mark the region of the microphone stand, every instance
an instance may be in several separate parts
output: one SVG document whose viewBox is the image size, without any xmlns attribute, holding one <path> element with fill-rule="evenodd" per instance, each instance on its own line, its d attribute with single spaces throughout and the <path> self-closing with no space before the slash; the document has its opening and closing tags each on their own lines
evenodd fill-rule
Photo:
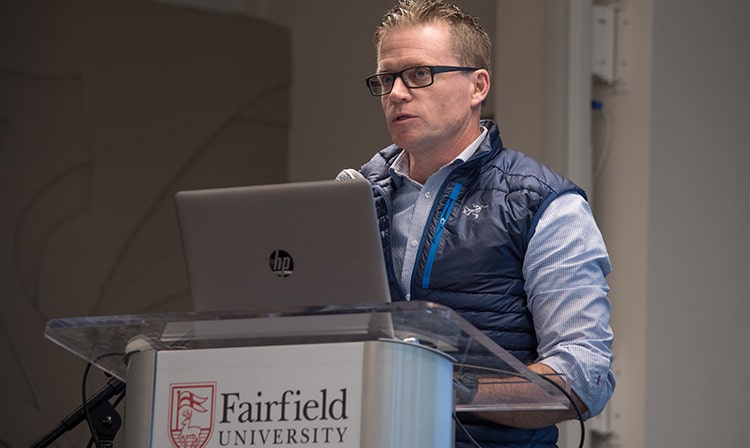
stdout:
<svg viewBox="0 0 750 448">
<path fill-rule="evenodd" d="M 126 385 L 123 381 L 111 377 L 106 385 L 92 397 L 66 417 L 53 429 L 33 444 L 31 448 L 43 448 L 48 446 L 66 432 L 71 430 L 86 419 L 87 411 L 91 419 L 90 423 L 94 433 L 94 438 L 100 441 L 98 448 L 109 448 L 113 446 L 115 436 L 121 425 L 121 417 L 109 401 L 111 398 L 125 393 Z"/>
</svg>

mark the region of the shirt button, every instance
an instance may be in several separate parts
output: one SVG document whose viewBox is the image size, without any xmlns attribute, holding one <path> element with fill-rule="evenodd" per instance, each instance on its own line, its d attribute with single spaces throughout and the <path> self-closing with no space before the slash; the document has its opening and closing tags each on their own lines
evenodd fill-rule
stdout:
<svg viewBox="0 0 750 448">
<path fill-rule="evenodd" d="M 406 294 L 405 298 L 407 301 L 411 299 L 411 295 L 410 294 Z"/>
<path fill-rule="evenodd" d="M 413 247 L 417 247 L 418 245 L 418 241 L 416 240 L 412 240 L 411 242 L 411 246 Z"/>
<path fill-rule="evenodd" d="M 431 193 L 432 192 L 429 191 L 425 192 L 425 197 L 428 199 L 432 198 L 431 197 Z"/>
</svg>

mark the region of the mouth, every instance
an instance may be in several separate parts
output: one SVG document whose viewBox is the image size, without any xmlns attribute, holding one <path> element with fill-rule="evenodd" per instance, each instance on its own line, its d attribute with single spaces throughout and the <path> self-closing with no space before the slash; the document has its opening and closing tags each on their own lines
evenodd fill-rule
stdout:
<svg viewBox="0 0 750 448">
<path fill-rule="evenodd" d="M 405 121 L 409 119 L 414 118 L 414 116 L 406 114 L 397 114 L 393 117 L 392 121 L 395 122 L 400 122 Z"/>
</svg>

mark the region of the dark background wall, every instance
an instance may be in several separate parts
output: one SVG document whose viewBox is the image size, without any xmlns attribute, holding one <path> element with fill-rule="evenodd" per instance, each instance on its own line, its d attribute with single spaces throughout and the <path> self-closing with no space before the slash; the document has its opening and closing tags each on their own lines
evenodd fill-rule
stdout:
<svg viewBox="0 0 750 448">
<path fill-rule="evenodd" d="M 83 363 L 42 337 L 47 320 L 58 317 L 124 314 L 190 309 L 190 302 L 172 200 L 174 191 L 192 188 L 282 182 L 288 179 L 288 131 L 290 122 L 291 46 L 289 31 L 263 20 L 140 1 L 0 1 L 0 311 L 0 393 L 3 403 L 0 421 L 0 446 L 25 447 L 79 404 Z M 86 446 L 81 430 L 77 435 L 66 435 L 58 446 Z M 95 372 L 89 390 L 95 390 L 103 377 Z M 259 60 L 274 70 L 258 70 Z"/>
</svg>

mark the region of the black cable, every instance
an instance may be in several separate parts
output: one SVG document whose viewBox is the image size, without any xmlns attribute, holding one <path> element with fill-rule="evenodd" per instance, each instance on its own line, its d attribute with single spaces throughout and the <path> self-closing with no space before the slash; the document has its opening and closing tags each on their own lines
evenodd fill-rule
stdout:
<svg viewBox="0 0 750 448">
<path fill-rule="evenodd" d="M 545 375 L 541 374 L 536 374 L 559 390 L 569 401 L 576 414 L 576 418 L 579 423 L 580 431 L 579 448 L 583 448 L 585 440 L 585 421 L 582 413 L 580 409 L 577 405 L 571 394 L 563 387 Z M 523 374 L 516 372 L 475 366 L 467 364 L 455 363 L 454 366 L 467 367 L 478 370 L 483 370 L 515 377 L 527 379 Z M 454 410 L 453 417 L 459 427 L 470 440 L 472 444 L 478 448 L 482 448 L 480 444 L 470 435 L 468 431 L 460 421 L 459 421 Z M 483 383 L 486 384 L 493 384 L 491 383 Z"/>
<path fill-rule="evenodd" d="M 87 363 L 86 367 L 85 367 L 82 379 L 82 400 L 84 413 L 87 424 L 91 435 L 91 439 L 87 445 L 87 447 L 91 447 L 91 441 L 95 441 L 95 446 L 99 447 L 99 441 L 92 424 L 89 406 L 87 404 L 86 384 L 88 376 L 92 363 Z"/>
<path fill-rule="evenodd" d="M 111 377 L 107 384 L 89 399 L 85 398 L 85 382 L 84 385 L 84 403 L 64 418 L 50 431 L 46 433 L 31 446 L 34 448 L 45 448 L 50 446 L 61 436 L 65 433 L 74 429 L 87 418 L 90 420 L 91 416 L 90 409 L 95 409 L 103 405 L 105 401 L 111 406 L 108 401 L 114 396 L 124 396 L 126 387 L 124 382 L 116 378 Z M 88 374 L 88 369 L 86 369 L 84 379 Z"/>
<path fill-rule="evenodd" d="M 544 375 L 539 376 L 555 387 L 567 397 L 575 412 L 576 412 L 577 420 L 579 421 L 580 431 L 580 435 L 579 448 L 583 448 L 585 440 L 585 423 L 582 412 L 575 402 L 572 396 L 561 386 L 552 380 Z"/>
<path fill-rule="evenodd" d="M 452 415 L 454 420 L 457 425 L 462 431 L 473 445 L 478 448 L 483 448 L 473 437 L 459 419 L 455 411 L 454 411 Z"/>
<path fill-rule="evenodd" d="M 86 391 L 87 380 L 91 368 L 94 363 L 104 358 L 112 356 L 124 356 L 124 353 L 108 353 L 99 356 L 91 362 L 87 363 L 83 373 L 81 390 L 84 415 L 91 435 L 91 437 L 87 445 L 87 448 L 93 446 L 100 448 L 100 441 L 97 432 L 94 427 L 91 418 L 90 407 L 87 403 L 88 399 Z M 119 404 L 120 400 L 125 396 L 125 388 L 123 387 L 122 391 L 119 395 L 115 404 Z"/>
</svg>

